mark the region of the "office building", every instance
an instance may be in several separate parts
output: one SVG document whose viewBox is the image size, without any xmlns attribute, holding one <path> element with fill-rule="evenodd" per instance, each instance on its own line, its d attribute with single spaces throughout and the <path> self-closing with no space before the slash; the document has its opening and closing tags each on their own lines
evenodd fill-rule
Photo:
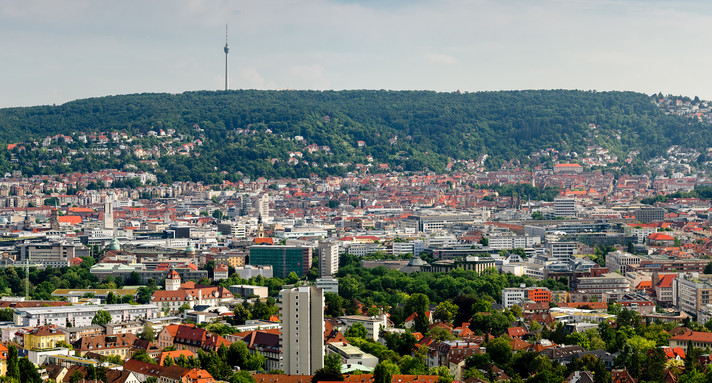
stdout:
<svg viewBox="0 0 712 383">
<path fill-rule="evenodd" d="M 255 266 L 271 266 L 275 277 L 282 278 L 286 278 L 291 272 L 295 272 L 299 277 L 306 275 L 311 267 L 312 263 L 312 249 L 308 247 L 292 246 L 259 245 L 250 247 L 249 264 Z"/>
<path fill-rule="evenodd" d="M 554 198 L 554 213 L 555 217 L 569 218 L 576 217 L 576 213 L 575 198 L 562 198 Z"/>
<path fill-rule="evenodd" d="M 292 375 L 308 375 L 313 374 L 319 369 L 323 367 L 323 361 L 325 353 L 324 336 L 325 329 L 324 322 L 324 294 L 322 290 L 315 287 L 302 286 L 297 288 L 281 290 L 280 294 L 281 300 L 279 305 L 281 314 L 282 330 L 280 341 L 283 353 L 282 366 L 284 373 Z"/>
<path fill-rule="evenodd" d="M 319 256 L 319 275 L 321 278 L 333 276 L 338 271 L 339 259 L 339 247 L 338 243 L 325 241 L 320 241 L 318 246 Z"/>
</svg>

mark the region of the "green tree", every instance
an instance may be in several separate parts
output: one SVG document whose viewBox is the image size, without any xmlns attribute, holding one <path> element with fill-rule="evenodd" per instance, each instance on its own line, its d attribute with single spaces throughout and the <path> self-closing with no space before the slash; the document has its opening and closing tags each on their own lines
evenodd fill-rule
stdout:
<svg viewBox="0 0 712 383">
<path fill-rule="evenodd" d="M 392 383 L 392 379 L 393 375 L 397 375 L 401 373 L 400 372 L 398 365 L 388 361 L 384 361 L 378 363 L 375 368 L 373 375 L 374 383 Z"/>
<path fill-rule="evenodd" d="M 433 318 L 440 321 L 449 322 L 455 317 L 459 309 L 458 306 L 448 301 L 443 301 L 437 306 L 433 315 Z"/>
<path fill-rule="evenodd" d="M 7 371 L 6 376 L 10 378 L 19 379 L 20 375 L 18 355 L 18 351 L 15 345 L 11 344 L 8 348 L 7 367 Z"/>
<path fill-rule="evenodd" d="M 242 370 L 233 374 L 230 378 L 229 382 L 232 383 L 256 383 L 256 381 L 253 376 L 252 374 L 251 374 L 247 371 Z"/>
<path fill-rule="evenodd" d="M 156 336 L 155 331 L 152 326 L 151 323 L 147 322 L 144 325 L 142 336 L 143 339 L 152 342 L 155 340 Z"/>
<path fill-rule="evenodd" d="M 110 323 L 112 320 L 112 318 L 108 311 L 102 310 L 97 311 L 97 312 L 93 318 L 91 323 L 94 325 L 104 325 Z"/>
<path fill-rule="evenodd" d="M 42 379 L 35 366 L 28 358 L 19 358 L 19 368 L 20 372 L 19 381 L 23 383 L 42 383 Z"/>
<path fill-rule="evenodd" d="M 349 328 L 347 330 L 344 335 L 348 337 L 354 337 L 366 339 L 367 335 L 367 331 L 365 327 L 362 323 L 358 322 L 356 322 Z"/>
</svg>

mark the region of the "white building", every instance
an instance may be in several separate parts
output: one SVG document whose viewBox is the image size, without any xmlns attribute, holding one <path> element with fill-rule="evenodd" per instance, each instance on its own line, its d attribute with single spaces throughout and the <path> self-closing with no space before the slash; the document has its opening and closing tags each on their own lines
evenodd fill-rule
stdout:
<svg viewBox="0 0 712 383">
<path fill-rule="evenodd" d="M 240 277 L 240 278 L 249 280 L 251 278 L 256 277 L 260 275 L 265 278 L 273 278 L 273 270 L 272 266 L 268 265 L 252 266 L 254 265 L 246 265 L 242 267 L 235 267 L 235 271 Z"/>
<path fill-rule="evenodd" d="M 520 305 L 522 301 L 526 299 L 526 292 L 524 288 L 504 288 L 502 291 L 502 302 L 503 306 L 508 308 L 514 305 Z"/>
<path fill-rule="evenodd" d="M 316 278 L 316 287 L 322 289 L 326 293 L 331 293 L 338 294 L 338 279 L 331 277 L 326 277 L 322 278 Z"/>
<path fill-rule="evenodd" d="M 327 354 L 335 354 L 340 357 L 342 370 L 348 370 L 359 369 L 362 371 L 372 371 L 378 363 L 378 358 L 370 354 L 363 351 L 357 347 L 346 343 L 338 342 L 332 342 L 327 347 Z"/>
<path fill-rule="evenodd" d="M 380 315 L 371 317 L 360 315 L 349 315 L 347 316 L 342 316 L 338 317 L 345 325 L 348 328 L 357 323 L 361 323 L 365 328 L 367 332 L 367 339 L 376 341 L 379 339 L 380 331 L 388 328 L 388 323 L 386 315 Z"/>
<path fill-rule="evenodd" d="M 576 213 L 575 198 L 568 198 L 560 197 L 554 199 L 554 213 L 555 217 L 562 217 L 567 218 L 572 217 L 576 217 Z"/>
<path fill-rule="evenodd" d="M 611 272 L 618 272 L 624 275 L 631 269 L 631 266 L 636 266 L 640 265 L 641 260 L 639 256 L 618 250 L 614 252 L 609 252 L 606 256 L 606 267 L 608 267 Z"/>
<path fill-rule="evenodd" d="M 97 305 L 75 306 L 47 307 L 37 307 L 16 309 L 13 319 L 14 323 L 19 326 L 37 326 L 47 324 L 52 324 L 63 327 L 70 325 L 74 327 L 90 326 L 93 318 L 99 310 L 107 311 L 111 316 L 111 323 L 119 323 L 144 319 L 156 319 L 159 315 L 160 311 L 158 306 L 151 304 L 138 305 L 122 304 L 115 304 L 111 305 Z"/>
<path fill-rule="evenodd" d="M 325 304 L 323 291 L 315 287 L 300 286 L 292 289 L 280 290 L 281 301 L 279 305 L 282 318 L 282 329 L 280 341 L 283 350 L 282 369 L 286 374 L 297 375 L 309 375 L 313 374 L 324 365 L 323 361 L 325 353 L 324 336 L 324 308 Z"/>
<path fill-rule="evenodd" d="M 319 241 L 318 249 L 319 253 L 319 275 L 321 278 L 333 276 L 338 271 L 339 261 L 339 244 L 335 242 L 323 241 Z"/>
</svg>

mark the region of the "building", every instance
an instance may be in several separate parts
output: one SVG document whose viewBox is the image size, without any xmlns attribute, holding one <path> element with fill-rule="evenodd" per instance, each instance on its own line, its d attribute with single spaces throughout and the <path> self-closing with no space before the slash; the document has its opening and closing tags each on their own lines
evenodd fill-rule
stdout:
<svg viewBox="0 0 712 383">
<path fill-rule="evenodd" d="M 111 305 L 96 305 L 74 306 L 46 307 L 35 307 L 16 309 L 13 318 L 15 325 L 20 326 L 38 326 L 48 324 L 52 324 L 58 326 L 66 326 L 77 327 L 90 326 L 93 318 L 99 310 L 107 311 L 111 316 L 111 323 L 118 323 L 143 319 L 154 319 L 158 317 L 159 313 L 159 307 L 153 304 L 134 305 L 128 304 L 115 304 Z"/>
<path fill-rule="evenodd" d="M 268 265 L 269 266 L 259 266 L 245 265 L 242 267 L 235 267 L 235 272 L 239 275 L 241 279 L 245 279 L 248 280 L 255 277 L 260 276 L 264 278 L 273 278 L 273 267 Z"/>
<path fill-rule="evenodd" d="M 174 324 L 167 326 L 158 333 L 157 340 L 157 346 L 161 349 L 168 347 L 174 347 L 178 350 L 188 350 L 197 354 L 199 349 L 206 352 L 217 351 L 222 345 L 229 346 L 230 342 L 221 336 L 200 328 L 195 327 L 192 325 Z"/>
<path fill-rule="evenodd" d="M 562 163 L 554 165 L 554 174 L 565 175 L 573 175 L 580 174 L 584 171 L 582 165 L 574 163 Z"/>
<path fill-rule="evenodd" d="M 212 383 L 216 380 L 205 370 L 194 368 L 186 368 L 176 365 L 172 365 L 167 367 L 140 361 L 132 358 L 123 364 L 123 369 L 131 372 L 136 375 L 139 381 L 144 382 L 150 377 L 156 378 L 157 383 Z"/>
<path fill-rule="evenodd" d="M 324 241 L 320 241 L 318 246 L 319 256 L 319 277 L 323 278 L 333 276 L 338 271 L 339 261 L 339 244 L 335 242 Z"/>
<path fill-rule="evenodd" d="M 221 234 L 239 239 L 247 239 L 247 226 L 244 222 L 227 221 L 223 221 L 218 224 L 218 230 Z"/>
<path fill-rule="evenodd" d="M 165 287 L 164 285 L 166 291 L 176 291 L 180 288 L 181 282 L 181 278 L 179 274 L 174 270 L 171 270 L 166 277 L 164 283 Z"/>
<path fill-rule="evenodd" d="M 280 337 L 278 328 L 271 330 L 256 330 L 248 332 L 241 340 L 246 343 L 250 353 L 257 354 L 264 356 L 265 358 L 264 370 L 268 371 L 280 369 L 282 352 L 280 345 Z"/>
<path fill-rule="evenodd" d="M 554 199 L 554 216 L 564 218 L 571 218 L 576 217 L 576 210 L 575 199 L 573 198 L 558 197 Z"/>
<path fill-rule="evenodd" d="M 610 252 L 606 254 L 606 261 L 605 265 L 608 267 L 611 272 L 618 272 L 624 275 L 633 269 L 629 266 L 635 266 L 640 265 L 641 259 L 639 256 L 618 250 L 614 252 Z"/>
<path fill-rule="evenodd" d="M 322 278 L 316 278 L 316 287 L 322 289 L 326 293 L 331 293 L 338 294 L 338 279 L 331 277 L 326 277 Z"/>
<path fill-rule="evenodd" d="M 72 345 L 78 356 L 83 356 L 88 353 L 93 353 L 105 356 L 118 356 L 123 360 L 130 359 L 131 355 L 140 349 L 144 349 L 149 355 L 153 354 L 156 355 L 161 351 L 156 346 L 149 342 L 149 348 L 147 349 L 141 343 L 147 342 L 140 339 L 135 334 L 119 334 L 115 335 L 104 335 L 83 337 L 74 342 Z"/>
<path fill-rule="evenodd" d="M 295 272 L 299 277 L 305 276 L 311 267 L 312 263 L 312 249 L 308 247 L 294 246 L 260 245 L 250 246 L 249 264 L 255 266 L 271 266 L 274 273 L 274 277 L 285 279 L 291 272 Z"/>
<path fill-rule="evenodd" d="M 521 287 L 517 288 L 506 288 L 502 290 L 502 303 L 504 307 L 510 307 L 514 305 L 521 305 L 523 301 L 531 301 L 539 303 L 549 303 L 551 300 L 551 292 L 548 288 L 542 287 Z"/>
<path fill-rule="evenodd" d="M 640 222 L 645 223 L 663 221 L 665 217 L 666 210 L 662 208 L 654 208 L 647 208 L 639 209 L 634 211 L 634 217 Z"/>
<path fill-rule="evenodd" d="M 188 308 L 192 308 L 197 305 L 218 305 L 233 299 L 233 295 L 228 289 L 221 286 L 198 285 L 191 281 L 180 285 L 180 288 L 176 290 L 158 290 L 153 293 L 151 297 L 151 302 L 156 305 L 162 310 L 174 314 L 180 312 L 181 308 L 186 304 Z M 168 277 L 165 281 L 168 282 Z"/>
<path fill-rule="evenodd" d="M 328 344 L 326 354 L 334 354 L 338 355 L 341 361 L 341 367 L 342 371 L 347 370 L 359 370 L 364 372 L 368 372 L 372 371 L 378 363 L 378 358 L 370 354 L 363 351 L 357 347 L 343 342 L 333 342 Z"/>
<path fill-rule="evenodd" d="M 65 342 L 65 334 L 54 325 L 43 325 L 34 328 L 27 333 L 24 334 L 24 348 L 29 350 L 53 348 L 56 347 L 58 342 Z"/>
<path fill-rule="evenodd" d="M 466 256 L 464 260 L 445 260 L 435 261 L 428 265 L 423 266 L 423 271 L 427 271 L 435 273 L 440 272 L 447 273 L 455 269 L 473 270 L 479 274 L 488 269 L 496 267 L 494 259 L 487 257 Z"/>
<path fill-rule="evenodd" d="M 672 305 L 682 311 L 694 317 L 698 317 L 701 310 L 711 303 L 710 297 L 712 294 L 712 276 L 708 275 L 701 275 L 697 273 L 679 273 L 676 278 L 672 278 Z"/>
<path fill-rule="evenodd" d="M 232 296 L 238 296 L 243 298 L 247 298 L 255 296 L 259 297 L 260 299 L 264 299 L 268 298 L 268 287 L 264 286 L 242 285 L 232 285 L 228 287 L 229 291 L 234 295 Z"/>
<path fill-rule="evenodd" d="M 112 201 L 107 197 L 104 203 L 103 222 L 102 221 L 104 230 L 113 230 L 114 228 L 113 205 Z"/>
<path fill-rule="evenodd" d="M 281 370 L 290 375 L 313 374 L 319 369 L 323 367 L 323 361 L 325 353 L 324 338 L 325 327 L 324 322 L 324 308 L 325 304 L 323 291 L 315 287 L 302 286 L 297 288 L 280 290 L 280 309 L 282 318 L 282 331 L 280 341 L 283 352 L 282 366 Z"/>
<path fill-rule="evenodd" d="M 381 330 L 385 330 L 388 329 L 388 321 L 386 315 L 378 315 L 373 317 L 360 315 L 349 315 L 337 317 L 341 321 L 342 321 L 347 329 L 357 323 L 361 323 L 365 328 L 367 332 L 366 338 L 370 340 L 377 341 L 379 338 Z"/>
<path fill-rule="evenodd" d="M 227 266 L 223 264 L 219 264 L 215 266 L 213 273 L 213 280 L 216 281 L 228 279 L 228 274 L 229 270 Z"/>
<path fill-rule="evenodd" d="M 43 242 L 39 243 L 26 243 L 18 246 L 18 254 L 17 263 L 23 263 L 27 262 L 33 265 L 40 265 L 44 267 L 65 267 L 70 266 L 69 260 L 79 257 L 90 256 L 90 250 L 81 244 L 57 242 Z"/>
<path fill-rule="evenodd" d="M 630 285 L 628 280 L 620 274 L 614 273 L 605 273 L 596 277 L 584 277 L 578 278 L 576 288 L 577 292 L 584 292 L 589 294 L 600 295 L 606 293 L 625 293 L 630 291 Z"/>
<path fill-rule="evenodd" d="M 686 352 L 690 341 L 693 347 L 702 349 L 712 347 L 712 333 L 705 332 L 691 331 L 687 331 L 683 333 L 669 338 L 669 347 L 673 348 L 680 347 Z"/>
</svg>

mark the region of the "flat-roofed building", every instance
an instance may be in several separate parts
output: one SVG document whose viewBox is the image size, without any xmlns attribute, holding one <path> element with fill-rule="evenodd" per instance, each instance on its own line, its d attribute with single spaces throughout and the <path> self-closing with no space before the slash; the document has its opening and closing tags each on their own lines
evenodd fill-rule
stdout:
<svg viewBox="0 0 712 383">
<path fill-rule="evenodd" d="M 99 310 L 107 311 L 111 316 L 111 323 L 119 323 L 129 321 L 133 321 L 146 318 L 149 319 L 157 318 L 159 314 L 159 310 L 158 306 L 151 304 L 136 305 L 124 304 L 116 304 L 114 305 L 97 305 L 75 306 L 47 307 L 39 307 L 16 309 L 13 318 L 14 323 L 19 326 L 37 326 L 45 324 L 53 324 L 59 326 L 68 326 L 75 327 L 90 326 L 93 318 Z"/>
</svg>

